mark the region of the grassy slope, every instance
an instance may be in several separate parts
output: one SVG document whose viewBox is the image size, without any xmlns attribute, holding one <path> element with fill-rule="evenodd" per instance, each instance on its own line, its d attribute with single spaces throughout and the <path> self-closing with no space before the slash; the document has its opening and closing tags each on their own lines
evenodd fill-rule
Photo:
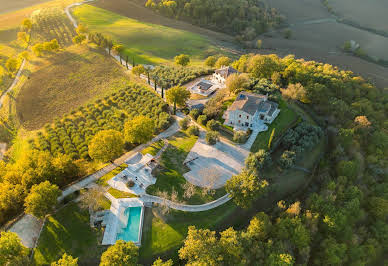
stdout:
<svg viewBox="0 0 388 266">
<path fill-rule="evenodd" d="M 161 63 L 167 63 L 173 59 L 178 54 L 184 53 L 188 54 L 192 57 L 192 61 L 198 61 L 203 59 L 208 55 L 219 51 L 208 40 L 201 36 L 190 32 L 153 24 L 145 23 L 116 14 L 106 10 L 89 5 L 83 5 L 74 9 L 73 13 L 81 23 L 85 25 L 92 31 L 96 31 L 111 36 L 113 40 L 117 41 L 125 45 L 126 48 L 124 53 L 132 59 L 133 55 L 138 63 L 150 63 L 154 64 Z"/>
<path fill-rule="evenodd" d="M 97 244 L 102 235 L 102 232 L 96 229 L 92 229 L 89 224 L 89 216 L 88 211 L 81 210 L 76 204 L 72 203 L 60 210 L 54 215 L 49 217 L 43 230 L 37 247 L 34 254 L 33 260 L 37 265 L 48 264 L 58 259 L 65 252 L 75 257 L 79 257 L 79 262 L 91 262 L 98 263 L 103 248 Z"/>
<path fill-rule="evenodd" d="M 22 88 L 17 98 L 17 109 L 18 117 L 24 127 L 30 130 L 38 129 L 46 123 L 51 122 L 57 117 L 59 117 L 85 103 L 107 95 L 126 86 L 128 78 L 123 69 L 110 58 L 102 52 L 92 47 L 84 46 L 73 46 L 48 58 L 43 63 L 39 68 L 30 75 L 30 78 Z"/>
<path fill-rule="evenodd" d="M 142 245 L 140 251 L 140 257 L 148 261 L 157 255 L 167 251 L 179 248 L 182 244 L 187 234 L 188 226 L 194 225 L 198 228 L 205 228 L 214 229 L 223 223 L 224 220 L 237 208 L 231 200 L 230 202 L 214 209 L 208 211 L 192 213 L 177 211 L 173 211 L 166 217 L 156 217 L 151 210 L 147 210 L 144 223 Z"/>
<path fill-rule="evenodd" d="M 293 110 L 289 108 L 285 102 L 281 102 L 279 105 L 280 112 L 276 119 L 268 126 L 268 130 L 264 132 L 260 132 L 251 148 L 251 152 L 256 152 L 260 149 L 268 149 L 268 143 L 273 129 L 275 129 L 275 134 L 272 143 L 276 140 L 278 136 L 281 136 L 298 117 L 298 116 Z"/>
<path fill-rule="evenodd" d="M 143 155 L 150 154 L 154 156 L 162 149 L 164 145 L 164 141 L 160 140 L 160 141 L 154 143 L 149 146 L 141 151 L 141 152 Z"/>
</svg>

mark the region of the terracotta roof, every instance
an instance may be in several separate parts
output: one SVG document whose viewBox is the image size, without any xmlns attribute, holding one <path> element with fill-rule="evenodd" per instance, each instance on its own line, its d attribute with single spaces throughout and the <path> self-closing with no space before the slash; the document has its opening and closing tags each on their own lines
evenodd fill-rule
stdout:
<svg viewBox="0 0 388 266">
<path fill-rule="evenodd" d="M 255 115 L 256 111 L 267 113 L 270 115 L 277 109 L 278 105 L 278 104 L 271 101 L 266 100 L 267 97 L 265 95 L 255 94 L 247 92 L 242 92 L 240 93 L 239 93 L 236 99 L 232 105 L 228 108 L 228 111 L 239 110 L 241 110 L 251 115 Z"/>
<path fill-rule="evenodd" d="M 225 67 L 215 70 L 215 73 L 219 74 L 221 76 L 226 79 L 228 77 L 232 74 L 236 73 L 240 73 L 237 70 L 232 67 L 228 66 L 226 67 Z"/>
</svg>

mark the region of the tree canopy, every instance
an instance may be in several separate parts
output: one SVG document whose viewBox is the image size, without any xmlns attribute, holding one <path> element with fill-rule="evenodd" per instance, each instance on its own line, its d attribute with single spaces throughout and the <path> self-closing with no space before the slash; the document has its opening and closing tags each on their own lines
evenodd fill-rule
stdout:
<svg viewBox="0 0 388 266">
<path fill-rule="evenodd" d="M 60 196 L 60 191 L 57 185 L 53 185 L 48 180 L 37 185 L 33 185 L 28 195 L 25 200 L 25 208 L 26 213 L 29 213 L 33 215 L 38 218 L 42 218 L 53 210 L 57 202 L 57 198 Z"/>
<path fill-rule="evenodd" d="M 129 241 L 130 242 L 125 242 L 122 240 L 118 240 L 115 244 L 111 246 L 102 254 L 101 259 L 100 266 L 137 266 L 138 258 L 138 249 L 133 242 Z"/>
<path fill-rule="evenodd" d="M 176 107 L 183 107 L 186 105 L 186 101 L 189 99 L 191 94 L 190 93 L 185 87 L 180 86 L 176 86 L 171 88 L 167 91 L 166 96 L 167 101 L 169 104 L 173 104 L 174 110 L 174 114 L 176 111 Z"/>
<path fill-rule="evenodd" d="M 153 120 L 147 117 L 143 116 L 139 116 L 127 122 L 126 122 L 124 126 L 124 133 L 126 141 L 130 142 L 131 143 L 145 143 L 151 140 L 155 130 L 155 126 Z"/>
<path fill-rule="evenodd" d="M 0 265 L 24 265 L 28 260 L 27 256 L 28 254 L 28 249 L 22 245 L 21 241 L 17 234 L 12 232 L 6 232 L 2 231 L 0 237 Z"/>
<path fill-rule="evenodd" d="M 190 58 L 189 56 L 184 54 L 180 54 L 180 55 L 174 57 L 174 60 L 177 65 L 186 66 L 190 63 Z"/>
<path fill-rule="evenodd" d="M 120 132 L 113 130 L 102 130 L 95 135 L 91 141 L 89 145 L 89 153 L 90 157 L 96 160 L 104 162 L 111 160 L 121 155 L 123 148 L 124 142 L 122 134 Z"/>
</svg>

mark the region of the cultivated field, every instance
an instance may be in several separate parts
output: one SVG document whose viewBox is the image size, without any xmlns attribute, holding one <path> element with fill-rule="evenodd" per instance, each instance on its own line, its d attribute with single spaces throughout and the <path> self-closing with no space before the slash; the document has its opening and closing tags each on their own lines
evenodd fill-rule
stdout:
<svg viewBox="0 0 388 266">
<path fill-rule="evenodd" d="M 32 30 L 33 30 L 33 43 L 48 41 L 51 41 L 52 39 L 56 39 L 62 47 L 72 44 L 72 39 L 76 34 L 74 27 L 71 22 L 62 9 L 56 8 L 47 8 L 45 9 L 39 10 L 39 12 L 34 13 L 33 20 L 34 22 Z"/>
<path fill-rule="evenodd" d="M 352 21 L 362 26 L 382 31 L 388 32 L 388 19 L 387 15 L 388 7 L 388 1 L 382 0 L 370 0 L 366 1 L 360 0 L 328 0 L 329 5 L 337 14 L 345 19 Z"/>
<path fill-rule="evenodd" d="M 92 47 L 84 46 L 73 46 L 52 56 L 43 61 L 37 70 L 32 73 L 17 97 L 17 114 L 20 121 L 23 126 L 30 130 L 38 129 L 46 123 L 51 122 L 56 118 L 85 103 L 98 97 L 107 95 L 126 86 L 128 78 L 123 69 L 104 53 Z"/>
<path fill-rule="evenodd" d="M 89 5 L 83 5 L 74 9 L 73 13 L 81 23 L 87 26 L 90 30 L 102 33 L 111 37 L 112 39 L 125 45 L 125 54 L 132 58 L 133 56 L 137 59 L 137 63 L 149 63 L 153 64 L 164 63 L 173 60 L 174 56 L 183 53 L 191 55 L 192 61 L 199 61 L 211 54 L 219 53 L 220 49 L 215 46 L 207 39 L 197 34 L 190 32 L 153 24 L 142 22 L 122 16 L 106 10 Z"/>
<path fill-rule="evenodd" d="M 0 14 L 26 8 L 31 6 L 39 4 L 44 2 L 48 2 L 50 0 L 19 0 L 15 1 L 5 0 L 0 0 Z"/>
</svg>

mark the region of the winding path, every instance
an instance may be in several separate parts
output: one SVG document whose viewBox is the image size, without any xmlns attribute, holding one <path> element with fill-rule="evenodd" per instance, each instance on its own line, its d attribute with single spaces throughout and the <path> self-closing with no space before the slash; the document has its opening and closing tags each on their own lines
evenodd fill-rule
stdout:
<svg viewBox="0 0 388 266">
<path fill-rule="evenodd" d="M 211 202 L 200 205 L 187 205 L 173 202 L 169 200 L 155 196 L 149 195 L 148 194 L 141 196 L 139 199 L 145 203 L 155 203 L 168 206 L 170 208 L 177 210 L 189 212 L 195 212 L 206 211 L 215 208 L 224 204 L 230 200 L 231 200 L 231 198 L 229 194 L 227 194 Z"/>
<path fill-rule="evenodd" d="M 25 60 L 23 58 L 22 64 L 21 64 L 19 69 L 15 77 L 15 78 L 9 88 L 4 92 L 0 98 L 0 108 L 2 107 L 5 97 L 9 91 L 10 93 L 14 87 L 15 87 L 19 80 L 22 72 L 24 68 L 25 64 Z"/>
</svg>

